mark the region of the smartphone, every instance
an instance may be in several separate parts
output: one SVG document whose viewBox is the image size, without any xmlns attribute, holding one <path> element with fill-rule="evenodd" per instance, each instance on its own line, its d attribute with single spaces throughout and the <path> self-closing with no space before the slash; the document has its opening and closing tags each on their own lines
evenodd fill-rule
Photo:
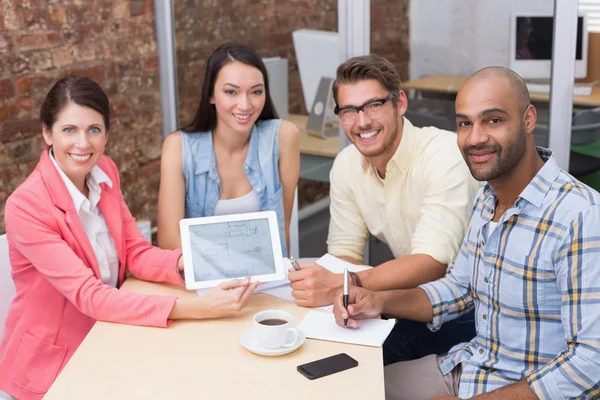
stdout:
<svg viewBox="0 0 600 400">
<path fill-rule="evenodd" d="M 344 353 L 342 353 L 325 358 L 301 365 L 297 367 L 298 372 L 299 372 L 307 378 L 311 380 L 319 378 L 338 372 L 358 366 L 358 362 L 356 360 Z"/>
</svg>

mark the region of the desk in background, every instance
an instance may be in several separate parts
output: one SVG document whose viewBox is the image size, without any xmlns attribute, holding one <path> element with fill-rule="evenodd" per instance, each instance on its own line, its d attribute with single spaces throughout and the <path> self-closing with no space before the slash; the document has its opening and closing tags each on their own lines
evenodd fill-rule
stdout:
<svg viewBox="0 0 600 400">
<path fill-rule="evenodd" d="M 467 77 L 455 75 L 431 75 L 425 77 L 404 82 L 401 86 L 405 91 L 414 90 L 420 92 L 431 92 L 452 95 L 456 95 Z M 595 86 L 592 90 L 592 93 L 588 96 L 574 96 L 573 100 L 573 104 L 577 106 L 590 107 L 600 107 L 600 87 Z M 549 93 L 538 93 L 532 92 L 530 95 L 532 102 L 549 102 Z"/>
<path fill-rule="evenodd" d="M 329 173 L 333 164 L 334 159 L 340 151 L 340 142 L 338 137 L 325 139 L 307 134 L 306 128 L 308 117 L 304 115 L 290 114 L 288 119 L 298 127 L 300 134 L 300 149 L 301 157 L 300 178 L 325 182 L 329 182 Z"/>
<path fill-rule="evenodd" d="M 280 309 L 292 313 L 296 326 L 310 310 L 290 302 L 263 294 L 251 295 L 249 306 L 236 318 L 200 321 L 174 321 L 169 328 L 153 328 L 97 322 L 45 396 L 44 400 L 153 399 L 305 399 L 384 399 L 384 384 L 382 354 L 381 348 L 361 346 L 307 339 L 299 349 L 292 353 L 278 357 L 262 357 L 249 352 L 238 341 L 243 331 L 252 325 L 252 318 L 255 313 L 268 309 Z M 358 367 L 313 381 L 309 380 L 296 371 L 297 365 L 344 352 L 359 361 Z M 121 290 L 186 297 L 197 296 L 195 292 L 171 285 L 146 282 L 128 278 Z"/>
</svg>

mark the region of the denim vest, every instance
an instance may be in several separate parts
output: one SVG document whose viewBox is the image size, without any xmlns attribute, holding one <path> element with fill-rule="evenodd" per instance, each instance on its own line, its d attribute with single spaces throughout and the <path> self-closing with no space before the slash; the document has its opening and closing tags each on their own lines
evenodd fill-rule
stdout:
<svg viewBox="0 0 600 400">
<path fill-rule="evenodd" d="M 254 190 L 260 198 L 262 211 L 271 210 L 276 211 L 283 256 L 287 256 L 287 248 L 285 238 L 283 200 L 283 194 L 278 172 L 279 146 L 278 136 L 281 123 L 280 119 L 259 121 L 253 126 L 250 136 L 250 142 L 244 165 L 246 175 Z M 187 133 L 181 132 L 184 176 L 186 196 L 185 203 L 185 218 L 192 218 L 212 216 L 217 202 L 220 196 L 220 178 L 217 170 L 212 137 L 212 131 L 196 133 Z"/>
</svg>

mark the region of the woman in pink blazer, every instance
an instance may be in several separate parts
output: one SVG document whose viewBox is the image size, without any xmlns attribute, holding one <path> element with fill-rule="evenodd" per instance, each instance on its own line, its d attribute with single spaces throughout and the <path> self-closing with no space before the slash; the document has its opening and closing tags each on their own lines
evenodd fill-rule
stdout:
<svg viewBox="0 0 600 400">
<path fill-rule="evenodd" d="M 150 245 L 140 233 L 121 193 L 117 166 L 103 153 L 109 130 L 109 101 L 100 87 L 89 79 L 69 77 L 58 81 L 48 94 L 42 106 L 41 117 L 44 138 L 48 146 L 43 152 L 36 169 L 6 202 L 5 221 L 13 279 L 17 293 L 7 318 L 4 337 L 0 346 L 0 396 L 8 394 L 21 400 L 41 399 L 91 328 L 96 320 L 166 328 L 170 320 L 188 318 L 200 319 L 234 315 L 246 305 L 249 296 L 259 283 L 249 284 L 248 280 L 235 280 L 212 290 L 208 295 L 190 301 L 174 297 L 125 292 L 117 289 L 124 282 L 126 270 L 139 279 L 183 284 L 180 273 L 184 269 L 180 250 L 161 250 Z"/>
</svg>

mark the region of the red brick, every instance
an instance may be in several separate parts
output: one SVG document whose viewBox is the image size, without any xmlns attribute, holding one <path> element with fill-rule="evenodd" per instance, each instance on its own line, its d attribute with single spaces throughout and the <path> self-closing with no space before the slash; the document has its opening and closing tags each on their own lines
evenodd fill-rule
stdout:
<svg viewBox="0 0 600 400">
<path fill-rule="evenodd" d="M 143 63 L 142 67 L 144 71 L 150 71 L 154 72 L 158 71 L 158 65 L 159 59 L 158 61 L 158 56 L 152 56 L 147 59 L 143 61 Z"/>
<path fill-rule="evenodd" d="M 16 86 L 17 92 L 21 95 L 29 95 L 33 92 L 37 90 L 41 90 L 43 92 L 47 92 L 55 82 L 56 78 L 50 76 L 40 75 L 35 75 L 33 76 L 26 76 L 20 77 L 16 79 Z"/>
<path fill-rule="evenodd" d="M 4 169 L 14 163 L 10 157 L 6 144 L 0 142 L 0 169 L 2 169 L 4 174 Z M 3 178 L 2 183 L 3 183 L 0 187 L 0 205 L 4 205 L 4 202 L 9 193 L 6 192 L 6 184 Z M 0 129 L 2 129 L 2 124 L 0 120 Z M 0 211 L 2 210 L 0 206 Z"/>
<path fill-rule="evenodd" d="M 11 97 L 14 96 L 15 91 L 14 90 L 14 86 L 11 80 L 9 79 L 2 79 L 4 80 L 0 80 L 0 99 L 6 99 Z"/>
<path fill-rule="evenodd" d="M 62 30 L 62 34 L 65 44 L 74 44 L 83 43 L 89 46 L 93 44 L 92 42 L 104 35 L 104 28 L 103 24 L 99 24 L 87 24 L 84 26 L 73 28 L 73 27 Z M 71 17 L 70 20 L 74 20 Z"/>
<path fill-rule="evenodd" d="M 46 32 L 26 34 L 17 37 L 17 43 L 20 47 L 21 50 L 36 49 L 42 49 L 54 47 L 60 43 L 60 36 L 58 32 L 54 31 L 48 31 Z"/>
<path fill-rule="evenodd" d="M 63 7 L 50 7 L 48 12 L 49 20 L 52 24 L 59 25 L 63 25 L 67 23 L 67 13 L 65 8 Z"/>
<path fill-rule="evenodd" d="M 73 64 L 74 55 L 73 54 L 73 46 L 66 46 L 68 47 L 57 48 L 52 50 L 52 56 L 53 62 L 55 67 L 60 68 Z"/>
<path fill-rule="evenodd" d="M 27 97 L 28 98 L 22 98 L 16 99 L 13 105 L 12 110 L 13 118 L 20 119 L 31 118 L 32 104 L 31 98 Z"/>
<path fill-rule="evenodd" d="M 8 103 L 4 102 L 6 103 L 0 103 L 0 121 L 4 121 L 8 116 L 8 109 L 9 111 Z"/>
<path fill-rule="evenodd" d="M 39 121 L 34 121 L 30 120 L 24 121 L 14 121 L 10 120 L 4 122 L 1 130 L 0 131 L 0 141 L 4 142 L 8 142 L 17 140 L 33 136 L 37 134 L 41 133 L 41 126 Z"/>
<path fill-rule="evenodd" d="M 126 115 L 132 111 L 131 102 L 129 99 L 118 98 L 114 99 L 111 102 L 111 107 L 112 115 L 115 117 Z"/>
<path fill-rule="evenodd" d="M 79 76 L 84 76 L 89 78 L 101 85 L 102 85 L 105 79 L 105 69 L 104 64 L 98 64 L 98 65 L 86 67 L 80 67 L 71 69 L 70 75 Z"/>
<path fill-rule="evenodd" d="M 131 0 L 130 5 L 130 16 L 138 16 L 147 14 L 153 12 L 153 4 L 152 0 Z"/>
<path fill-rule="evenodd" d="M 160 158 L 149 161 L 138 170 L 139 177 L 142 178 L 151 178 L 154 176 L 160 175 Z"/>
<path fill-rule="evenodd" d="M 118 75 L 119 71 L 119 64 L 114 62 L 107 64 L 107 70 L 106 72 L 108 77 L 115 77 Z"/>
</svg>

